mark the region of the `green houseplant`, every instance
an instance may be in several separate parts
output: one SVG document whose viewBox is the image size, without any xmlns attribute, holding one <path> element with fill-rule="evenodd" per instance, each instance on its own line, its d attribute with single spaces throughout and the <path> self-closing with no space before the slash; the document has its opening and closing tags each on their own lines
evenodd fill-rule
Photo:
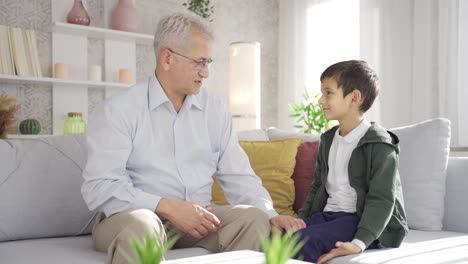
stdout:
<svg viewBox="0 0 468 264">
<path fill-rule="evenodd" d="M 211 17 L 211 16 L 214 12 L 214 6 L 210 4 L 210 0 L 188 0 L 182 5 L 184 6 L 189 10 L 211 22 L 213 20 L 209 18 Z"/>
<path fill-rule="evenodd" d="M 127 259 L 129 263 L 136 264 L 160 264 L 166 254 L 173 246 L 180 237 L 172 228 L 167 234 L 168 239 L 166 243 L 163 242 L 159 236 L 155 235 L 153 236 L 147 233 L 142 243 L 134 237 L 129 238 L 132 246 L 136 254 L 136 259 L 132 259 L 126 252 L 122 251 L 121 252 Z"/>
<path fill-rule="evenodd" d="M 282 232 L 278 230 L 274 229 L 272 232 L 270 239 L 264 239 L 262 243 L 262 250 L 265 255 L 265 264 L 284 264 L 290 259 L 294 257 L 304 245 L 306 241 L 304 240 L 300 240 L 300 235 L 289 231 L 282 234 Z"/>
<path fill-rule="evenodd" d="M 298 129 L 303 133 L 315 133 L 319 134 L 324 132 L 332 125 L 332 121 L 326 119 L 320 106 L 318 102 L 320 97 L 319 93 L 311 94 L 306 90 L 303 96 L 303 101 L 299 103 L 293 103 L 289 105 L 290 116 L 295 118 L 297 123 L 294 127 Z"/>
</svg>

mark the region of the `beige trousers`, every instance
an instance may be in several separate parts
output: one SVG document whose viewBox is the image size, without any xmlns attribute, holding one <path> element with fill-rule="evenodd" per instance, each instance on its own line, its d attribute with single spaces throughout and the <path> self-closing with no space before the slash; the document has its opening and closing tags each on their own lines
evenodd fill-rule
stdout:
<svg viewBox="0 0 468 264">
<path fill-rule="evenodd" d="M 205 248 L 213 252 L 219 252 L 248 249 L 253 250 L 259 250 L 262 237 L 267 236 L 270 231 L 268 216 L 261 210 L 251 206 L 242 205 L 232 206 L 219 206 L 213 205 L 212 213 L 216 215 L 220 220 L 222 225 L 218 231 L 211 233 L 200 239 L 196 239 L 188 234 L 184 234 L 177 230 L 174 230 L 180 233 L 181 237 L 174 246 L 174 248 L 201 247 Z M 166 241 L 166 232 L 163 223 L 155 213 L 146 209 L 134 209 L 115 214 L 106 219 L 103 214 L 100 214 L 93 228 L 92 234 L 96 250 L 108 253 L 108 257 L 109 263 L 115 264 L 128 263 L 127 259 L 122 253 L 122 251 L 133 259 L 135 259 L 135 255 L 132 247 L 129 241 L 129 237 L 134 237 L 142 241 L 146 233 L 160 236 L 163 241 Z M 167 228 L 175 228 L 169 225 Z"/>
</svg>

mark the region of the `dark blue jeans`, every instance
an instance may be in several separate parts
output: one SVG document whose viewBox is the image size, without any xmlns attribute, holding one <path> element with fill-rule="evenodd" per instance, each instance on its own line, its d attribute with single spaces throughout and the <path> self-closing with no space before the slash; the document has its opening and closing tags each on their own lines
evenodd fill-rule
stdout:
<svg viewBox="0 0 468 264">
<path fill-rule="evenodd" d="M 307 242 L 294 258 L 298 258 L 302 256 L 303 260 L 311 262 L 316 262 L 321 255 L 328 252 L 332 249 L 334 249 L 337 241 L 350 242 L 354 237 L 359 221 L 359 219 L 355 213 L 333 212 L 320 212 L 314 214 L 310 217 L 303 219 L 307 227 L 296 232 L 301 235 L 301 240 L 305 238 Z M 376 247 L 373 242 L 372 247 Z"/>
</svg>

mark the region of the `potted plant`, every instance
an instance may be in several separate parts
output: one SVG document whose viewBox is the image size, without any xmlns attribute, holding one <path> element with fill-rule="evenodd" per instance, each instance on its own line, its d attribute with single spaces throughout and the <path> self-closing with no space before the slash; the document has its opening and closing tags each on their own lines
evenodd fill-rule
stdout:
<svg viewBox="0 0 468 264">
<path fill-rule="evenodd" d="M 210 5 L 210 0 L 188 0 L 182 5 L 188 8 L 187 9 L 204 18 L 211 22 L 212 22 L 212 18 L 211 20 L 210 17 L 214 12 L 214 6 Z"/>
<path fill-rule="evenodd" d="M 7 133 L 16 119 L 16 114 L 19 109 L 19 105 L 15 103 L 17 99 L 3 95 L 0 95 L 0 138 L 2 139 L 7 137 Z"/>
<path fill-rule="evenodd" d="M 121 252 L 127 259 L 129 263 L 136 264 L 160 264 L 166 254 L 173 246 L 180 237 L 172 228 L 169 232 L 167 232 L 168 239 L 166 243 L 162 242 L 160 237 L 156 235 L 152 236 L 147 233 L 144 238 L 143 242 L 138 241 L 135 237 L 130 238 L 130 242 L 136 254 L 137 259 L 132 259 L 126 252 L 122 251 Z"/>
<path fill-rule="evenodd" d="M 299 103 L 293 103 L 289 105 L 290 116 L 295 118 L 297 123 L 294 127 L 298 129 L 303 133 L 315 133 L 319 134 L 324 132 L 332 126 L 332 121 L 326 119 L 320 106 L 318 102 L 320 97 L 319 93 L 316 93 L 311 96 L 306 88 L 306 90 L 303 96 L 303 101 Z"/>
<path fill-rule="evenodd" d="M 264 239 L 262 243 L 262 250 L 265 255 L 265 264 L 284 264 L 290 259 L 294 257 L 304 245 L 306 241 L 304 240 L 300 240 L 300 235 L 289 231 L 283 234 L 280 230 L 273 229 L 270 239 Z"/>
</svg>

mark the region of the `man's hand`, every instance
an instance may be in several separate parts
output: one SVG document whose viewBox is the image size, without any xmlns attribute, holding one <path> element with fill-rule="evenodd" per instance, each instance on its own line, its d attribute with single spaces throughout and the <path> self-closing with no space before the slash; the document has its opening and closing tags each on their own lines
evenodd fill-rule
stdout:
<svg viewBox="0 0 468 264">
<path fill-rule="evenodd" d="M 214 232 L 220 227 L 221 223 L 219 219 L 209 211 L 211 210 L 190 202 L 180 201 L 170 199 L 162 198 L 159 203 L 155 211 L 156 214 L 170 221 L 175 227 L 183 232 L 187 233 L 196 238 L 201 238 L 205 236 L 210 232 Z"/>
<path fill-rule="evenodd" d="M 336 257 L 341 256 L 347 255 L 356 254 L 361 252 L 361 248 L 357 245 L 351 242 L 341 242 L 339 241 L 335 243 L 336 248 L 325 254 L 321 255 L 319 259 L 318 260 L 317 264 L 322 264 Z"/>
<path fill-rule="evenodd" d="M 285 215 L 279 215 L 270 219 L 270 223 L 272 227 L 281 228 L 285 229 L 287 231 L 292 230 L 290 231 L 295 232 L 298 230 L 305 228 L 306 226 L 305 222 L 302 219 L 289 216 Z"/>
</svg>

